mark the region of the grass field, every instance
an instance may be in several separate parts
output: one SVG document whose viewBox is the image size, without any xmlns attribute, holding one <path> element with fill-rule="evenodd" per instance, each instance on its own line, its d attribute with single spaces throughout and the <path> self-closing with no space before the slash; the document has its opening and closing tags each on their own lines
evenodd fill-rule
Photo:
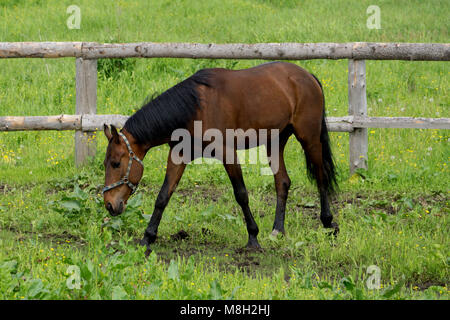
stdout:
<svg viewBox="0 0 450 320">
<path fill-rule="evenodd" d="M 151 214 L 156 196 L 164 177 L 168 146 L 157 147 L 146 156 L 144 179 L 123 216 L 111 218 L 104 208 L 100 192 L 104 180 L 103 158 L 107 142 L 99 131 L 97 156 L 81 170 L 74 166 L 74 132 L 0 132 L 0 299 L 374 299 L 449 299 L 449 187 L 450 133 L 445 130 L 369 129 L 369 171 L 360 175 L 348 176 L 348 134 L 331 132 L 332 146 L 339 174 L 340 189 L 331 205 L 341 231 L 335 241 L 326 235 L 318 219 L 319 203 L 314 185 L 307 179 L 303 151 L 295 139 L 288 142 L 284 156 L 292 184 L 287 206 L 286 237 L 274 238 L 269 236 L 273 222 L 276 200 L 272 176 L 259 175 L 263 164 L 242 166 L 252 211 L 260 230 L 259 239 L 264 251 L 260 253 L 242 250 L 248 238 L 241 211 L 235 201 L 228 177 L 220 164 L 188 166 L 185 173 L 164 214 L 159 230 L 159 237 L 149 258 L 144 259 L 144 248 L 137 245 Z M 380 41 L 389 42 L 449 42 L 448 1 L 376 1 L 381 10 L 381 30 L 369 30 L 366 25 L 366 9 L 373 1 L 218 0 L 202 1 L 83 1 L 3 0 L 0 4 L 0 41 L 88 41 L 107 42 L 168 41 L 215 43 Z M 450 117 L 449 65 L 445 62 L 366 61 L 368 116 Z M 132 114 L 150 94 L 164 91 L 203 67 L 247 68 L 263 62 L 255 60 L 128 59 L 99 61 L 98 114 Z M 75 59 L 2 59 L 0 63 L 0 116 L 73 114 L 75 110 Z M 347 116 L 347 61 L 315 60 L 295 62 L 316 75 L 324 85 L 328 116 Z M 81 8 L 80 30 L 66 28 L 67 7 L 74 4 Z M 381 282 L 379 290 L 368 287 L 373 265 L 380 269 Z M 72 289 L 76 279 L 71 266 L 80 271 L 80 289 Z"/>
</svg>

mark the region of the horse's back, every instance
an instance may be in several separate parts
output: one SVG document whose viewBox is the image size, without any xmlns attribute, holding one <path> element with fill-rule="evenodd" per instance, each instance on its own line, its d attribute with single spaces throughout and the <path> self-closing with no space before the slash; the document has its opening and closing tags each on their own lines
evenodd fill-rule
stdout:
<svg viewBox="0 0 450 320">
<path fill-rule="evenodd" d="M 239 70 L 231 70 L 218 68 L 214 69 L 208 69 L 210 83 L 209 87 L 204 86 L 200 89 L 203 105 L 198 120 L 204 121 L 204 128 L 233 129 L 282 129 L 293 122 L 296 114 L 302 111 L 302 101 L 314 100 L 321 91 L 314 77 L 304 69 L 294 64 L 285 62 L 269 62 L 252 68 Z"/>
</svg>

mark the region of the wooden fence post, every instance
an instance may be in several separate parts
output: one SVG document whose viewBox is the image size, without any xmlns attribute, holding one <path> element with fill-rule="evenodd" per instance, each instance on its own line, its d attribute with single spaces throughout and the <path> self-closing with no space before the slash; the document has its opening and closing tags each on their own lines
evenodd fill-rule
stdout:
<svg viewBox="0 0 450 320">
<path fill-rule="evenodd" d="M 356 60 L 350 59 L 348 69 L 348 89 L 349 111 L 349 116 L 362 117 L 367 117 L 367 111 L 366 84 L 365 60 Z M 368 152 L 368 132 L 367 128 L 355 128 L 354 131 L 349 133 L 349 156 L 350 174 L 352 174 L 358 169 L 362 169 L 367 170 Z"/>
<path fill-rule="evenodd" d="M 96 114 L 97 104 L 97 60 L 88 60 L 81 58 L 76 58 L 76 114 Z M 89 157 L 95 156 L 96 150 L 96 143 L 93 131 L 85 131 L 77 130 L 75 133 L 75 163 L 77 167 L 85 163 Z"/>
</svg>

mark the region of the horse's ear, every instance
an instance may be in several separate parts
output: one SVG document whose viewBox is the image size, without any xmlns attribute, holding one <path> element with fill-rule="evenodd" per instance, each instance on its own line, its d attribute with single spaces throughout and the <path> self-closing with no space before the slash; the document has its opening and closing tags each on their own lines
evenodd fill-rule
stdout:
<svg viewBox="0 0 450 320">
<path fill-rule="evenodd" d="M 112 136 L 111 131 L 108 125 L 104 124 L 104 133 L 108 140 L 108 141 L 110 140 Z"/>
<path fill-rule="evenodd" d="M 111 124 L 110 126 L 111 128 L 111 132 L 114 142 L 115 142 L 119 144 L 120 142 L 119 135 L 117 130 L 115 126 Z"/>
</svg>

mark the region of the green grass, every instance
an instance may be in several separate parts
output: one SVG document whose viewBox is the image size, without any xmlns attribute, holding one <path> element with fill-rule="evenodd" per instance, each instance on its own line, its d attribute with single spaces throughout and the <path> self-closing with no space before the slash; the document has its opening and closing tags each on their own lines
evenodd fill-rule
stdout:
<svg viewBox="0 0 450 320">
<path fill-rule="evenodd" d="M 274 239 L 269 236 L 273 222 L 276 201 L 272 177 L 259 175 L 262 164 L 244 166 L 243 171 L 250 198 L 250 206 L 260 229 L 260 242 L 265 252 L 254 253 L 241 250 L 247 239 L 245 224 L 222 165 L 192 165 L 188 167 L 164 214 L 154 252 L 149 259 L 143 259 L 144 250 L 135 243 L 142 235 L 164 176 L 168 148 L 163 146 L 151 151 L 145 159 L 145 172 L 141 186 L 128 210 L 119 218 L 110 219 L 98 194 L 104 179 L 102 164 L 106 142 L 99 131 L 97 156 L 83 169 L 74 168 L 74 132 L 0 132 L 0 299 L 108 299 L 112 298 L 155 299 L 199 299 L 218 298 L 257 299 L 448 299 L 449 263 L 449 132 L 444 130 L 369 129 L 369 170 L 361 176 L 348 175 L 348 134 L 331 133 L 332 146 L 339 172 L 340 190 L 331 206 L 342 231 L 336 241 L 326 235 L 318 220 L 319 204 L 314 185 L 307 180 L 303 152 L 295 140 L 289 141 L 285 155 L 288 171 L 293 183 L 288 200 L 286 221 L 287 237 Z M 156 2 L 118 1 L 33 1 L 7 0 L 0 4 L 0 41 L 91 41 L 106 42 L 167 41 L 228 43 L 233 42 L 334 42 L 357 41 L 416 42 L 448 42 L 448 1 L 380 1 L 382 30 L 367 30 L 366 25 L 368 1 L 160 1 Z M 369 116 L 449 117 L 449 67 L 445 62 L 367 61 L 367 92 Z M 0 64 L 0 116 L 73 114 L 75 109 L 75 59 L 1 59 Z M 131 59 L 124 61 L 99 61 L 98 114 L 132 114 L 150 94 L 165 90 L 201 68 L 209 67 L 246 68 L 263 62 L 255 60 L 244 61 L 169 59 Z M 316 60 L 295 62 L 316 75 L 324 85 L 328 116 L 347 116 L 347 61 Z M 82 17 L 81 30 L 68 30 L 66 8 L 72 4 L 80 5 Z M 69 289 L 66 284 L 71 264 L 80 267 L 82 282 L 81 290 Z M 370 290 L 366 284 L 370 264 L 381 269 L 381 290 Z M 189 237 L 178 241 L 173 236 L 182 229 Z"/>
</svg>

